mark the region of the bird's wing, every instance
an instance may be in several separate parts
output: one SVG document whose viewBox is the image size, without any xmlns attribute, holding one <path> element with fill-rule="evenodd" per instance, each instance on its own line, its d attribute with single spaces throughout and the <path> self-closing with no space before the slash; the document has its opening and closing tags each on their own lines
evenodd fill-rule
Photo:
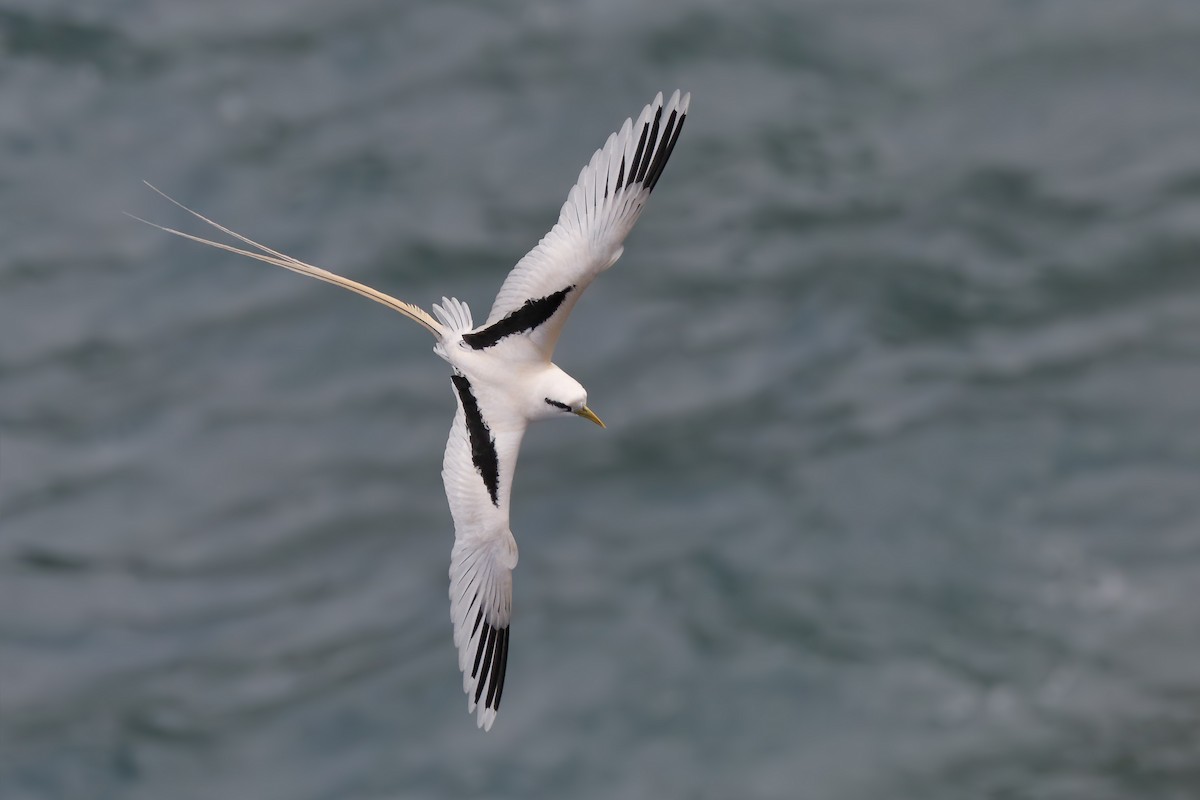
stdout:
<svg viewBox="0 0 1200 800">
<path fill-rule="evenodd" d="M 665 105 L 661 93 L 643 110 L 635 123 L 628 119 L 584 167 L 561 210 L 558 221 L 535 248 L 520 260 L 503 283 L 484 326 L 462 337 L 473 348 L 503 347 L 507 356 L 550 359 L 565 320 L 582 292 L 595 276 L 615 263 L 623 251 L 622 243 L 632 228 L 661 175 L 685 121 L 691 95 L 676 91 Z"/>
<path fill-rule="evenodd" d="M 452 375 L 458 406 L 446 446 L 442 475 L 456 533 L 449 573 L 452 623 L 469 711 L 477 711 L 477 724 L 487 730 L 492 726 L 502 697 L 508 652 L 512 594 L 511 573 L 517 562 L 517 547 L 509 527 L 508 513 L 511 483 L 526 422 L 481 398 L 465 375 Z"/>
</svg>

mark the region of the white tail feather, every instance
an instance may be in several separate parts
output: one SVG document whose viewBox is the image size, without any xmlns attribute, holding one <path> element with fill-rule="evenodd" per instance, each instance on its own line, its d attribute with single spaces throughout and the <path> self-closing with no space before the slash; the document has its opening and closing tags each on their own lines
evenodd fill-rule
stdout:
<svg viewBox="0 0 1200 800">
<path fill-rule="evenodd" d="M 442 325 L 454 333 L 461 334 L 472 330 L 474 326 L 471 312 L 467 304 L 455 298 L 442 297 L 442 305 L 434 304 L 432 308 L 433 312 Z"/>
</svg>

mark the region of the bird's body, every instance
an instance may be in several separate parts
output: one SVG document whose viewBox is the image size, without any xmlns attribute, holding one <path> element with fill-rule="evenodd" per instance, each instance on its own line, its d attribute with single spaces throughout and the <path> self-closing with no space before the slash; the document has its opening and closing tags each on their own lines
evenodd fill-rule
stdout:
<svg viewBox="0 0 1200 800">
<path fill-rule="evenodd" d="M 329 282 L 368 297 L 418 322 L 436 337 L 435 352 L 452 366 L 451 380 L 457 406 L 444 457 L 442 475 L 455 529 L 450 570 L 451 617 L 469 709 L 477 712 L 478 725 L 490 730 L 501 700 L 507 662 L 512 600 L 511 573 L 517 562 L 517 546 L 509 526 L 510 492 L 521 441 L 529 422 L 573 413 L 604 426 L 588 407 L 585 389 L 550 360 L 566 319 L 587 284 L 621 257 L 622 245 L 663 170 L 686 117 L 690 96 L 675 93 L 665 105 L 661 94 L 644 109 L 636 122 L 629 120 L 597 151 L 571 190 L 554 227 L 509 273 L 484 324 L 476 326 L 467 305 L 445 297 L 431 315 L 415 306 L 265 247 L 194 212 L 190 212 L 258 251 L 251 251 L 154 225 L 169 232 Z"/>
</svg>

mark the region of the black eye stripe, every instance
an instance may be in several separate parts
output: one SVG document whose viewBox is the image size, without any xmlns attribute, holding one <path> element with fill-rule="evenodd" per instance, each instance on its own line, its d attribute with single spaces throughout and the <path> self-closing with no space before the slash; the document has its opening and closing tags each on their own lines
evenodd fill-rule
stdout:
<svg viewBox="0 0 1200 800">
<path fill-rule="evenodd" d="M 545 398 L 545 402 L 550 405 L 556 407 L 565 411 L 570 411 L 571 409 L 569 405 L 553 400 L 549 398 Z"/>
</svg>

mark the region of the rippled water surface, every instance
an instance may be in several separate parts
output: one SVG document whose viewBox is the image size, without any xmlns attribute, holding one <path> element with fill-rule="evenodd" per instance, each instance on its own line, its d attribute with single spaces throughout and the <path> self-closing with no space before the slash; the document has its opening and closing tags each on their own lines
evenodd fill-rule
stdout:
<svg viewBox="0 0 1200 800">
<path fill-rule="evenodd" d="M 0 798 L 18 800 L 535 797 L 874 798 L 1191 798 L 1200 776 L 1200 5 L 1162 1 L 555 3 L 212 2 L 23 0 L 0 9 Z M 183 215 L 139 184 L 142 178 L 262 241 L 424 305 L 453 293 L 484 313 L 506 270 L 547 230 L 580 166 L 628 114 L 677 85 L 694 93 L 688 126 L 621 263 L 587 292 L 556 354 L 610 425 L 542 424 L 526 438 L 511 521 L 521 547 L 505 708 L 486 736 L 467 715 L 451 639 L 445 581 L 452 533 L 438 472 L 454 398 L 422 330 L 357 296 L 159 234 L 120 212 L 186 225 Z"/>
</svg>

